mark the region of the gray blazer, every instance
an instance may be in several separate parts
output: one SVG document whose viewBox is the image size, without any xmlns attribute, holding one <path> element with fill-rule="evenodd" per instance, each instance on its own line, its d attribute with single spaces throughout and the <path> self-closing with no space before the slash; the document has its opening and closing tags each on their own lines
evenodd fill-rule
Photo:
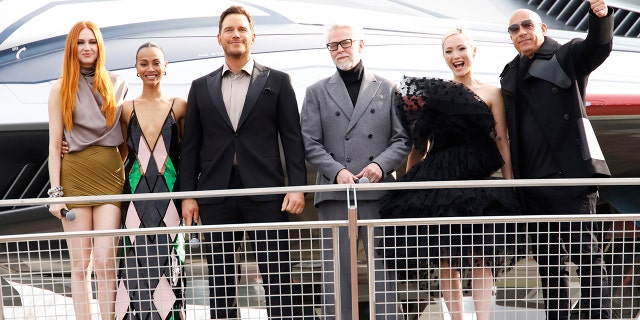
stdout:
<svg viewBox="0 0 640 320">
<path fill-rule="evenodd" d="M 345 168 L 355 175 L 371 162 L 377 163 L 383 170 L 382 182 L 391 182 L 396 180 L 392 174 L 405 158 L 411 148 L 407 144 L 408 136 L 397 115 L 397 85 L 391 81 L 375 75 L 365 69 L 355 109 L 352 103 L 345 85 L 338 72 L 328 78 L 320 80 L 307 88 L 301 114 L 301 123 L 306 159 L 317 171 L 317 185 L 333 184 L 339 171 Z M 346 200 L 346 192 L 323 192 L 315 194 L 315 205 L 325 200 Z M 384 192 L 371 192 L 358 193 L 358 200 L 376 200 L 381 198 Z"/>
</svg>

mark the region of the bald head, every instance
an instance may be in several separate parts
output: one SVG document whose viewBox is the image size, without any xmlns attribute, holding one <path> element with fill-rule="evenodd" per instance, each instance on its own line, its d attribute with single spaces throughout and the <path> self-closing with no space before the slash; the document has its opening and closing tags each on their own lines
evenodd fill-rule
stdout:
<svg viewBox="0 0 640 320">
<path fill-rule="evenodd" d="M 541 17 L 535 12 L 531 10 L 527 9 L 519 9 L 514 11 L 510 19 L 510 25 L 514 23 L 518 19 L 522 19 L 522 17 L 525 17 L 532 20 L 533 22 L 542 23 Z"/>
<path fill-rule="evenodd" d="M 536 13 L 527 9 L 517 9 L 512 15 L 509 21 L 509 25 L 508 30 L 515 49 L 519 52 L 531 58 L 543 44 L 547 29 L 546 24 L 542 23 L 540 16 Z"/>
</svg>

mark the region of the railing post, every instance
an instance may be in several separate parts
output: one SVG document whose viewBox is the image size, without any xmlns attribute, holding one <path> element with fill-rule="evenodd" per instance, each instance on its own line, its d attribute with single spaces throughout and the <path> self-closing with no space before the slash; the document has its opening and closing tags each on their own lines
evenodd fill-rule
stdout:
<svg viewBox="0 0 640 320">
<path fill-rule="evenodd" d="M 2 278 L 0 275 L 0 320 L 4 320 L 4 302 L 3 291 Z"/>
<path fill-rule="evenodd" d="M 358 298 L 358 281 L 357 258 L 358 224 L 357 226 L 357 201 L 356 190 L 351 185 L 347 190 L 348 218 L 348 227 L 350 246 L 350 253 L 351 283 L 352 319 L 355 320 L 359 319 Z M 353 191 L 353 202 L 349 201 L 349 194 Z"/>
<path fill-rule="evenodd" d="M 341 270 L 340 256 L 345 249 L 340 247 L 340 240 L 339 227 L 333 226 L 332 229 L 332 242 L 333 240 L 332 248 L 334 248 L 333 253 L 334 275 L 334 282 L 335 306 L 335 314 L 336 320 L 342 320 L 341 313 L 342 307 L 342 292 L 339 290 L 342 279 L 340 278 Z"/>
</svg>

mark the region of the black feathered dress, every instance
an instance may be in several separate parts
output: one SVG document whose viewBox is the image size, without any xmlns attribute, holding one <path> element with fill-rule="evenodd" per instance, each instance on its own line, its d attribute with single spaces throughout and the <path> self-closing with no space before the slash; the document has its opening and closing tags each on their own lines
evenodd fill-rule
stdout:
<svg viewBox="0 0 640 320">
<path fill-rule="evenodd" d="M 405 77 L 402 82 L 399 110 L 403 124 L 409 133 L 411 142 L 416 149 L 424 152 L 429 141 L 429 149 L 425 159 L 412 167 L 399 181 L 411 182 L 492 179 L 491 175 L 501 168 L 504 162 L 496 145 L 494 130 L 495 122 L 488 105 L 472 91 L 460 83 L 434 78 Z M 459 268 L 481 264 L 494 269 L 494 273 L 500 273 L 507 268 L 494 268 L 512 266 L 520 255 L 524 254 L 524 239 L 517 236 L 515 224 L 510 223 L 480 224 L 435 224 L 394 227 L 386 227 L 382 244 L 387 265 L 397 270 L 399 279 L 429 276 L 431 280 L 437 279 L 437 269 L 441 259 L 448 259 L 452 267 Z M 516 215 L 520 212 L 517 197 L 513 188 L 444 188 L 436 189 L 392 190 L 382 200 L 381 218 L 467 217 L 476 216 Z M 421 267 L 429 267 L 429 275 Z M 472 254 L 478 259 L 471 259 Z"/>
</svg>

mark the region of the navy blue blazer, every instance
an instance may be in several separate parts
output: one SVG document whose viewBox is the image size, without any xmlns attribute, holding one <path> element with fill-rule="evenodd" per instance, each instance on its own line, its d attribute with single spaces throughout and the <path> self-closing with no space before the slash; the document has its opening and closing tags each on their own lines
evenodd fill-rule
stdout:
<svg viewBox="0 0 640 320">
<path fill-rule="evenodd" d="M 242 182 L 245 188 L 276 187 L 285 186 L 285 174 L 283 170 L 283 162 L 286 169 L 289 185 L 306 185 L 306 169 L 297 102 L 288 74 L 254 63 L 253 79 L 249 87 L 237 129 L 234 130 L 225 107 L 221 89 L 222 67 L 207 75 L 193 81 L 188 95 L 185 128 L 181 153 L 180 176 L 181 191 L 212 190 L 227 189 L 235 154 Z M 284 194 L 276 194 L 251 197 L 258 201 L 283 200 Z M 220 202 L 224 198 L 200 198 L 197 203 L 203 204 Z M 280 141 L 282 146 L 284 159 L 281 158 Z"/>
</svg>

